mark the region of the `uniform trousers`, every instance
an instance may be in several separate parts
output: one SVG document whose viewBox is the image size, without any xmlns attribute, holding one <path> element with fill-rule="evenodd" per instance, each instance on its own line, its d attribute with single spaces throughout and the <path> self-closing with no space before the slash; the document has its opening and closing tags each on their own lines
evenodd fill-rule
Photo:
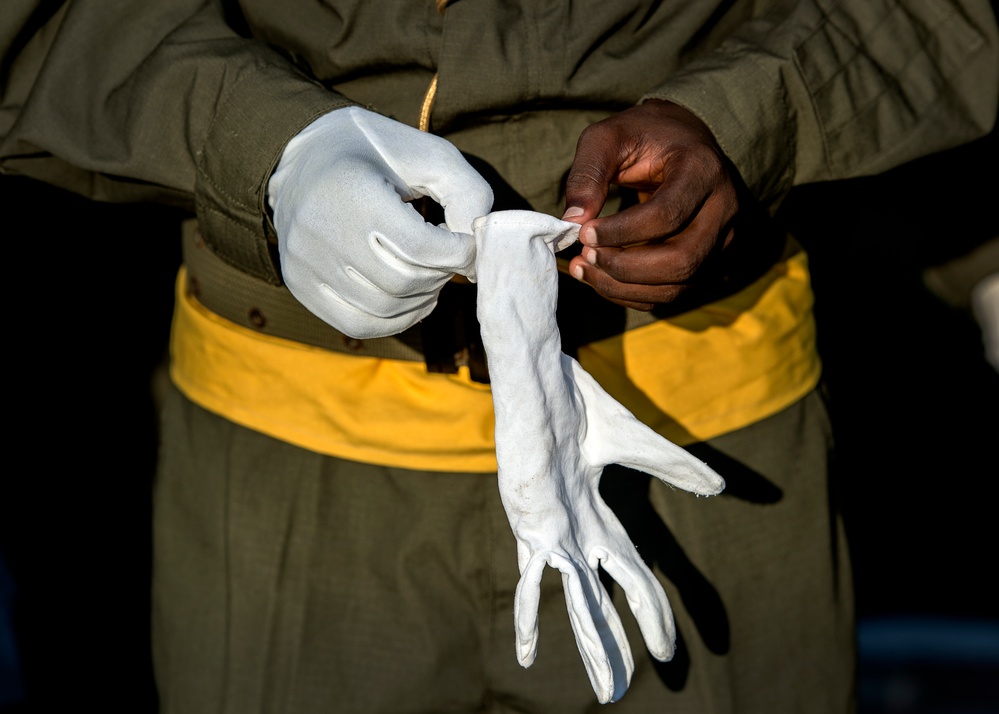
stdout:
<svg viewBox="0 0 999 714">
<path fill-rule="evenodd" d="M 623 467 L 606 468 L 600 490 L 667 591 L 677 622 L 677 654 L 666 664 L 650 658 L 620 588 L 605 578 L 627 631 L 637 666 L 630 688 L 620 701 L 600 706 L 590 687 L 570 628 L 559 574 L 549 567 L 542 582 L 538 659 L 529 669 L 518 665 L 514 647 L 513 598 L 518 579 L 516 544 L 501 504 L 495 474 L 422 472 L 347 461 L 296 448 L 207 412 L 172 389 L 164 406 L 162 444 L 155 490 L 153 620 L 154 664 L 162 714 L 352 713 L 391 714 L 458 712 L 778 714 L 855 712 L 854 604 L 848 554 L 831 466 L 832 436 L 823 398 L 815 390 L 792 407 L 749 427 L 688 448 L 726 477 L 727 489 L 720 496 L 700 498 Z"/>
</svg>

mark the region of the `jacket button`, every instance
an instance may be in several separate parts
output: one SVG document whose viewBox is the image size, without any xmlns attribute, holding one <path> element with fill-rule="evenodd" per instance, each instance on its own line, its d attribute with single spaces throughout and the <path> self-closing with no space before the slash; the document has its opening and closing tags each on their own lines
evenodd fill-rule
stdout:
<svg viewBox="0 0 999 714">
<path fill-rule="evenodd" d="M 259 308 L 251 308 L 248 315 L 250 324 L 259 329 L 263 329 L 267 322 L 266 318 Z"/>
</svg>

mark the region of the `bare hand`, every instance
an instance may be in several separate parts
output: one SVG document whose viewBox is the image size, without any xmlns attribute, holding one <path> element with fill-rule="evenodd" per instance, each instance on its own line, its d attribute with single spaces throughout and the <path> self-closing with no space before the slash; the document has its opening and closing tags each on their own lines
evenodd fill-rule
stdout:
<svg viewBox="0 0 999 714">
<path fill-rule="evenodd" d="M 732 242 L 740 206 L 738 177 L 706 126 L 689 111 L 671 102 L 650 100 L 588 127 L 579 138 L 575 158 L 567 180 L 565 220 L 581 224 L 580 239 L 585 247 L 570 263 L 570 273 L 591 286 L 602 296 L 622 306 L 648 311 L 658 304 L 672 302 L 703 280 L 722 250 Z M 639 203 L 613 215 L 598 218 L 612 184 L 638 191 Z"/>
</svg>

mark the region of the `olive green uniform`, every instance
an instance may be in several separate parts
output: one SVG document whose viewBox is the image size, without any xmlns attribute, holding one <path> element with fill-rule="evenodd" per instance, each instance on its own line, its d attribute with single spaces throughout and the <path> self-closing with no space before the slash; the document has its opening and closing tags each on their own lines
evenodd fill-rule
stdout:
<svg viewBox="0 0 999 714">
<path fill-rule="evenodd" d="M 156 200 L 195 209 L 207 247 L 249 277 L 280 287 L 275 235 L 266 208 L 266 183 L 288 139 L 325 111 L 355 103 L 448 138 L 476 162 L 509 206 L 561 214 L 564 179 L 582 128 L 650 96 L 682 103 L 707 124 L 760 204 L 773 210 L 793 185 L 872 173 L 983 136 L 994 123 L 999 70 L 995 19 L 988 2 L 708 2 L 505 0 L 412 1 L 104 2 L 10 3 L 0 37 L 6 74 L 0 111 L 0 169 L 41 179 L 102 200 Z M 157 681 L 166 712 L 574 712 L 598 708 L 575 648 L 557 575 L 545 577 L 538 660 L 526 671 L 515 663 L 511 597 L 517 581 L 515 548 L 492 474 L 410 470 L 318 453 L 238 425 L 223 411 L 212 413 L 175 391 L 167 400 L 156 502 L 155 632 Z M 602 487 L 643 555 L 660 576 L 678 618 L 678 655 L 667 665 L 651 661 L 629 615 L 623 615 L 636 656 L 635 680 L 617 710 L 684 712 L 844 712 L 854 708 L 853 610 L 848 561 L 830 468 L 832 444 L 821 397 L 815 389 L 793 404 L 692 447 L 727 479 L 727 491 L 713 500 L 677 494 L 637 473 L 607 473 Z"/>
</svg>

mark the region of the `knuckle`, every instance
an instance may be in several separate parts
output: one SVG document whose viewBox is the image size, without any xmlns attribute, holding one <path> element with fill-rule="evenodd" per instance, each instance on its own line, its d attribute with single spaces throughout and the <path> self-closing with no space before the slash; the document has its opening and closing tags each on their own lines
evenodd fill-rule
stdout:
<svg viewBox="0 0 999 714">
<path fill-rule="evenodd" d="M 594 162 L 585 160 L 575 162 L 566 179 L 566 191 L 587 191 L 592 190 L 600 184 L 603 179 L 603 173 L 598 165 Z"/>
</svg>

